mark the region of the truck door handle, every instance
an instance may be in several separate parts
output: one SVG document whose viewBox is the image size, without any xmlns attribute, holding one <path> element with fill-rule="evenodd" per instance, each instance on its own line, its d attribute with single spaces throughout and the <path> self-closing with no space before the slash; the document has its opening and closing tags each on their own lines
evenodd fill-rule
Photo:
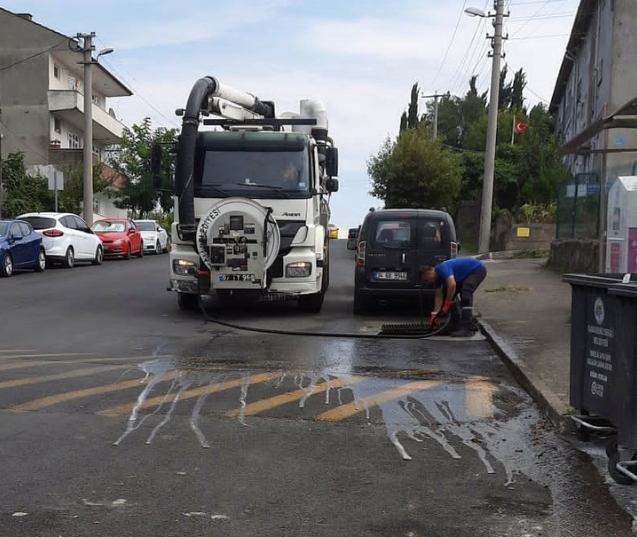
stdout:
<svg viewBox="0 0 637 537">
<path fill-rule="evenodd" d="M 402 263 L 405 263 L 405 253 L 402 253 Z"/>
</svg>

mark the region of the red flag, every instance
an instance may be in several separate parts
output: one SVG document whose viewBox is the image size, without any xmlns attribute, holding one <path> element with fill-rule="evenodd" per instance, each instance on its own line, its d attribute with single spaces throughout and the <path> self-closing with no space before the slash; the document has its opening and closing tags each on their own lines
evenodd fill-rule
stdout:
<svg viewBox="0 0 637 537">
<path fill-rule="evenodd" d="M 528 124 L 518 120 L 514 120 L 514 133 L 517 134 L 523 134 L 527 130 Z"/>
</svg>

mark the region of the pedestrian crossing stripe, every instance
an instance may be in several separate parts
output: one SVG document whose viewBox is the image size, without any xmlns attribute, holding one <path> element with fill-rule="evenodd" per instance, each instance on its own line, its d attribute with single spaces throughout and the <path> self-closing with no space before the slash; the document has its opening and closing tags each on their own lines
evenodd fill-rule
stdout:
<svg viewBox="0 0 637 537">
<path fill-rule="evenodd" d="M 38 353 L 36 354 L 0 354 L 0 359 L 13 359 L 36 358 L 62 357 L 75 356 L 90 356 L 94 353 Z"/>
<path fill-rule="evenodd" d="M 115 366 L 103 366 L 88 368 L 84 368 L 58 374 L 40 376 L 36 377 L 30 377 L 8 381 L 0 382 L 0 389 L 20 387 L 35 384 L 52 381 L 69 379 L 70 378 L 76 378 L 84 376 L 89 376 L 93 374 L 130 368 L 130 365 L 119 365 Z"/>
<path fill-rule="evenodd" d="M 322 393 L 330 389 L 336 389 L 350 386 L 366 379 L 363 377 L 352 377 L 332 380 L 317 385 L 313 388 L 301 389 L 289 392 L 255 402 L 248 405 L 243 409 L 235 409 L 226 413 L 225 416 L 233 418 L 242 415 L 245 417 L 252 416 L 271 409 L 293 402 L 302 400 L 303 398 Z"/>
<path fill-rule="evenodd" d="M 138 410 L 156 407 L 164 403 L 170 403 L 178 396 L 180 400 L 192 399 L 200 396 L 239 387 L 245 382 L 242 378 L 205 386 L 183 392 L 154 397 L 146 400 L 141 405 L 137 407 Z M 105 417 L 115 417 L 128 415 L 133 409 L 135 403 L 127 403 L 97 412 L 97 415 Z M 265 382 L 278 378 L 281 374 L 271 373 L 261 373 L 263 374 L 251 375 L 247 381 L 250 385 Z"/>
<path fill-rule="evenodd" d="M 79 360 L 57 360 L 53 361 L 49 360 L 33 360 L 25 362 L 13 362 L 4 364 L 0 364 L 0 372 L 40 366 L 64 364 L 76 364 L 80 365 L 84 363 L 117 362 L 125 361 L 129 362 L 132 361 L 145 360 L 159 357 L 149 356 L 144 356 L 142 357 L 105 358 L 90 358 Z M 128 364 L 128 367 L 134 367 L 134 364 Z"/>
</svg>

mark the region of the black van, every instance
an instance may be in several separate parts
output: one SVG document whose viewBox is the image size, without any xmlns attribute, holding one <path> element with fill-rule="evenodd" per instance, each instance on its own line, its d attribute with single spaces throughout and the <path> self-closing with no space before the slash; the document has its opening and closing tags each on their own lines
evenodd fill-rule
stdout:
<svg viewBox="0 0 637 537">
<path fill-rule="evenodd" d="M 431 289 L 423 290 L 418 279 L 418 268 L 424 265 L 434 266 L 448 259 L 457 257 L 459 249 L 454 222 L 450 215 L 444 211 L 423 209 L 383 209 L 367 213 L 359 233 L 356 256 L 354 304 L 354 314 L 360 314 L 372 300 L 417 297 L 422 293 L 431 295 Z"/>
</svg>

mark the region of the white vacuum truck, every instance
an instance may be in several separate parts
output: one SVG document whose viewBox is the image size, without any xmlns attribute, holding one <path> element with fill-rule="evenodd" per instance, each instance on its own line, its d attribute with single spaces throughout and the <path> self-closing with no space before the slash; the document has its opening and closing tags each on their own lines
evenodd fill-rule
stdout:
<svg viewBox="0 0 637 537">
<path fill-rule="evenodd" d="M 274 103 L 220 84 L 214 77 L 204 77 L 197 81 L 190 92 L 186 108 L 176 112 L 183 117 L 182 129 L 173 151 L 176 155 L 174 190 L 175 205 L 170 258 L 170 290 L 176 292 L 180 309 L 192 309 L 198 306 L 200 296 L 216 294 L 227 299 L 243 297 L 258 300 L 296 299 L 303 311 L 320 312 L 329 283 L 329 239 L 327 230 L 330 217 L 329 200 L 331 193 L 338 191 L 338 151 L 328 133 L 327 111 L 321 102 L 301 99 L 299 113 L 286 113 L 276 117 Z M 152 163 L 155 186 L 158 186 L 162 155 L 161 145 L 154 145 Z M 213 128 L 199 130 L 201 124 Z M 205 119 L 211 115 L 219 118 Z"/>
</svg>

